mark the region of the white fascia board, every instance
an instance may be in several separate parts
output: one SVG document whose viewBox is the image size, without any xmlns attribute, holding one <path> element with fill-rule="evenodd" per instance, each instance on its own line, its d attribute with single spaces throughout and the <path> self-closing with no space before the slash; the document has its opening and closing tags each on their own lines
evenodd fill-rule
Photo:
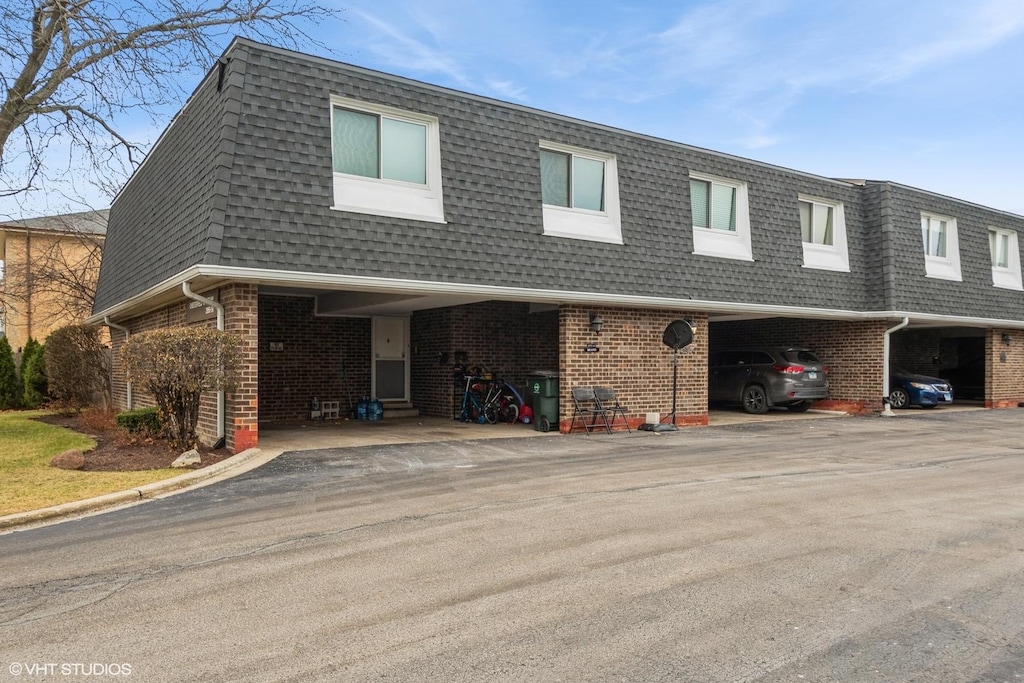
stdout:
<svg viewBox="0 0 1024 683">
<path fill-rule="evenodd" d="M 132 316 L 138 315 L 148 299 L 181 288 L 181 284 L 197 278 L 206 278 L 218 280 L 343 290 L 430 294 L 460 294 L 487 299 L 560 304 L 584 304 L 691 311 L 713 313 L 744 313 L 769 317 L 788 317 L 839 320 L 881 320 L 909 318 L 912 323 L 926 323 L 938 325 L 1024 329 L 1024 320 L 953 316 L 903 311 L 860 311 L 699 300 L 694 299 L 572 291 L 399 279 L 237 267 L 200 264 L 189 268 L 133 297 L 92 315 L 86 322 L 93 325 L 102 324 L 105 317 L 115 318 L 120 313 L 131 312 Z"/>
</svg>

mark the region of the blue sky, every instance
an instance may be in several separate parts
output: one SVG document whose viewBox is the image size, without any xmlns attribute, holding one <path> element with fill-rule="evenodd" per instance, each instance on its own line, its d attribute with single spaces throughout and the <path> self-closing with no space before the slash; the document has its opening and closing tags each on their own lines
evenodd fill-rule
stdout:
<svg viewBox="0 0 1024 683">
<path fill-rule="evenodd" d="M 336 0 L 344 10 L 343 21 L 322 27 L 319 37 L 333 52 L 313 51 L 340 60 L 478 94 L 826 176 L 891 180 L 1024 215 L 1024 3 L 1019 0 L 861 0 L 853 3 L 824 0 L 722 0 L 715 2 L 672 2 L 509 0 L 499 3 L 450 0 Z M 163 123 L 144 122 L 132 129 L 137 139 L 154 141 Z M 199 81 L 198 71 L 186 91 Z"/>
</svg>

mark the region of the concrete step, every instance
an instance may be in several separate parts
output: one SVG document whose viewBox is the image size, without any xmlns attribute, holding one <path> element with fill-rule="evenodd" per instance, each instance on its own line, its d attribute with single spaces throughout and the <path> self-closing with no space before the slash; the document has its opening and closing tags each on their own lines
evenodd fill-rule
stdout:
<svg viewBox="0 0 1024 683">
<path fill-rule="evenodd" d="M 383 418 L 386 419 L 392 418 L 413 417 L 419 416 L 420 412 L 412 403 L 383 403 Z"/>
</svg>

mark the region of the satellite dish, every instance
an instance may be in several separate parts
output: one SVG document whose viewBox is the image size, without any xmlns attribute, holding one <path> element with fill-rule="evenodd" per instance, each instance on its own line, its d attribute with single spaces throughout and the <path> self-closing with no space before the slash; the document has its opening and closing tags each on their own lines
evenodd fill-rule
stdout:
<svg viewBox="0 0 1024 683">
<path fill-rule="evenodd" d="M 675 350 L 685 347 L 692 343 L 693 339 L 693 328 L 686 320 L 675 320 L 668 325 L 663 334 L 663 343 L 671 348 Z"/>
</svg>

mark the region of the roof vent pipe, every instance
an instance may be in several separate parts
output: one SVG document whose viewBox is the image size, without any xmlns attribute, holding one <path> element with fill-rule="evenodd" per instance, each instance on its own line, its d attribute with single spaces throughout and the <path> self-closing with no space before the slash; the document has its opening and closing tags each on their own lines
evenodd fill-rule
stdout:
<svg viewBox="0 0 1024 683">
<path fill-rule="evenodd" d="M 889 399 L 890 389 L 890 334 L 905 327 L 909 324 L 909 317 L 904 317 L 900 323 L 884 331 L 883 342 L 883 410 L 881 415 L 887 417 L 894 417 L 895 413 L 892 411 Z"/>
<path fill-rule="evenodd" d="M 192 291 L 187 281 L 182 283 L 182 290 L 185 296 L 191 299 L 212 307 L 216 310 L 217 330 L 223 332 L 225 329 L 224 318 L 224 309 L 222 305 L 214 300 L 197 294 Z M 217 395 L 217 442 L 214 447 L 217 448 L 223 447 L 225 440 L 225 392 L 222 388 Z"/>
<path fill-rule="evenodd" d="M 130 330 L 126 327 L 115 323 L 111 321 L 109 316 L 104 316 L 104 323 L 109 327 L 123 331 L 125 336 L 126 343 L 130 336 Z M 133 385 L 131 381 L 127 379 L 126 384 L 126 392 L 127 410 L 133 410 Z"/>
</svg>

